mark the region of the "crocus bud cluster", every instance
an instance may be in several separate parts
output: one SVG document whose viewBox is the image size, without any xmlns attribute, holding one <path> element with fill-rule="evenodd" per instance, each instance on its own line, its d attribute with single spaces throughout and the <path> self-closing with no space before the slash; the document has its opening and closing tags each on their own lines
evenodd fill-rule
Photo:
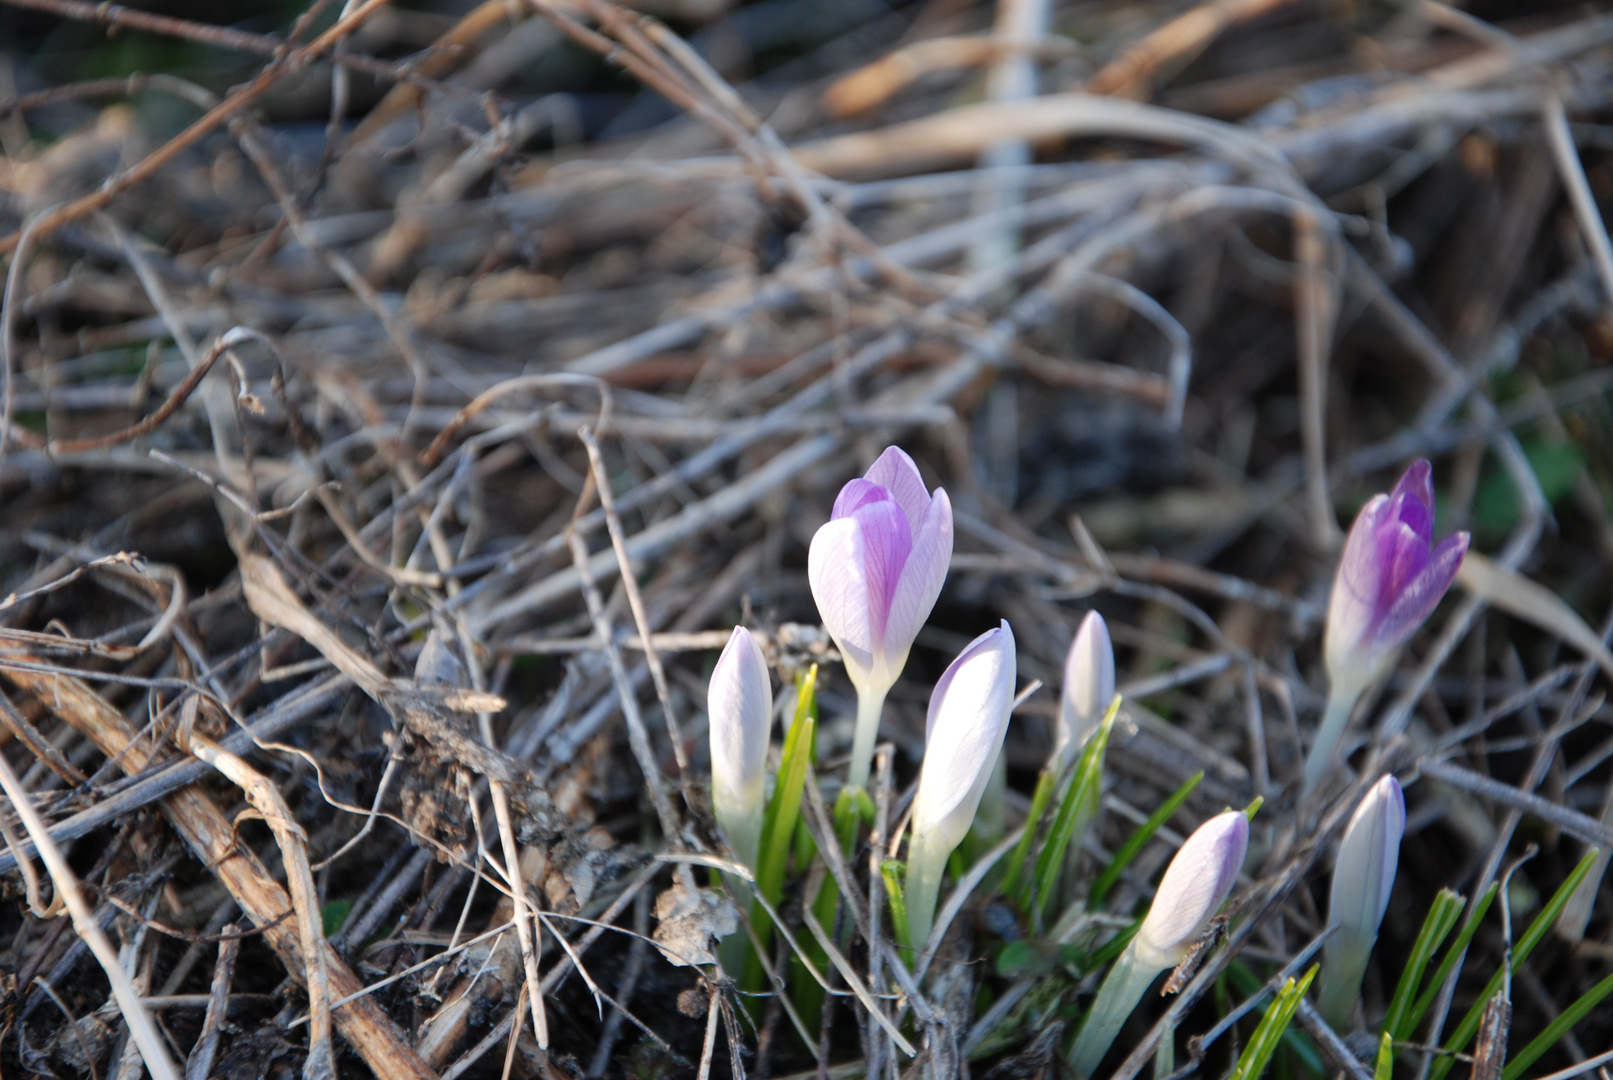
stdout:
<svg viewBox="0 0 1613 1080">
<path fill-rule="evenodd" d="M 858 693 L 858 714 L 847 783 L 856 787 L 865 786 L 885 696 L 900 675 L 913 642 L 938 597 L 950 562 L 953 540 L 952 509 L 944 488 L 929 493 L 912 458 L 894 445 L 886 450 L 862 477 L 846 484 L 835 501 L 830 520 L 815 533 L 809 549 L 807 577 L 821 616 L 842 657 L 847 674 Z"/>
<path fill-rule="evenodd" d="M 1325 659 L 1331 685 L 1328 707 L 1305 766 L 1304 789 L 1309 793 L 1325 773 L 1357 699 L 1381 674 L 1400 645 L 1427 619 L 1452 583 L 1470 541 L 1469 533 L 1459 532 L 1433 545 L 1434 499 L 1429 462 L 1419 459 L 1408 468 L 1391 493 L 1376 495 L 1361 509 L 1349 533 L 1331 594 L 1324 640 Z"/>
<path fill-rule="evenodd" d="M 1116 681 L 1114 652 L 1105 621 L 1097 611 L 1091 611 L 1083 619 L 1072 642 L 1065 663 L 1059 722 L 1052 762 L 1055 772 L 1061 772 L 1100 725 L 1115 695 Z"/>
<path fill-rule="evenodd" d="M 766 660 L 754 637 L 744 626 L 736 626 L 714 669 L 708 687 L 708 696 L 713 812 L 736 859 L 754 872 L 757 867 L 762 825 L 767 754 L 772 726 L 772 691 Z"/>
<path fill-rule="evenodd" d="M 1013 701 L 1016 673 L 1016 644 L 1008 623 L 1003 620 L 998 627 L 977 637 L 955 659 L 936 684 L 929 703 L 925 755 L 913 807 L 907 876 L 906 903 L 911 945 L 921 949 L 932 927 L 942 874 L 949 857 L 969 830 L 1003 741 Z"/>
<path fill-rule="evenodd" d="M 1371 789 L 1353 815 L 1340 847 L 1331 885 L 1329 919 L 1335 930 L 1324 946 L 1324 960 L 1318 993 L 1318 1008 L 1333 1027 L 1341 1030 L 1348 1022 L 1361 980 L 1389 901 L 1398 866 L 1399 848 L 1407 817 L 1402 789 L 1395 777 L 1385 776 Z"/>
<path fill-rule="evenodd" d="M 1225 901 L 1243 865 L 1248 846 L 1248 818 L 1240 811 L 1228 811 L 1206 821 L 1181 847 L 1165 873 L 1149 911 L 1135 937 L 1107 975 L 1070 1054 L 1070 1062 L 1080 1077 L 1092 1077 L 1119 1031 L 1156 976 L 1180 964 Z"/>
</svg>

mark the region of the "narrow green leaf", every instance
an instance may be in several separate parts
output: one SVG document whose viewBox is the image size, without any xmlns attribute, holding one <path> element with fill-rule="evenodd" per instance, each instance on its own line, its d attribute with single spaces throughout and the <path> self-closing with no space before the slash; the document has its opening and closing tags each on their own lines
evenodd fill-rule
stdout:
<svg viewBox="0 0 1613 1080">
<path fill-rule="evenodd" d="M 1306 992 L 1319 969 L 1319 965 L 1313 965 L 1297 982 L 1292 977 L 1288 979 L 1266 1012 L 1244 1050 L 1229 1080 L 1258 1080 L 1264 1073 Z"/>
<path fill-rule="evenodd" d="M 1523 1072 L 1548 1050 L 1553 1049 L 1586 1014 L 1613 992 L 1613 974 L 1610 974 L 1574 1002 L 1555 1019 L 1534 1039 L 1509 1061 L 1503 1072 L 1503 1080 L 1519 1080 Z"/>
<path fill-rule="evenodd" d="M 1421 985 L 1426 968 L 1435 953 L 1448 935 L 1466 904 L 1466 899 L 1449 889 L 1442 889 L 1431 905 L 1396 988 L 1381 1030 L 1392 1037 L 1399 1031 L 1417 989 Z"/>
<path fill-rule="evenodd" d="M 1298 1064 L 1312 1076 L 1327 1077 L 1327 1066 L 1318 1047 L 1308 1034 L 1290 1027 L 1282 1036 L 1281 1042 L 1298 1060 Z M 1252 996 L 1261 991 L 1266 981 L 1241 962 L 1234 959 L 1223 974 L 1234 990 L 1245 998 Z M 1263 1017 L 1273 1003 L 1268 1000 L 1257 1003 L 1255 1008 Z"/>
<path fill-rule="evenodd" d="M 1118 850 L 1090 887 L 1087 903 L 1088 910 L 1095 910 L 1102 902 L 1129 865 L 1202 781 L 1205 773 L 1201 770 L 1186 781 L 1137 828 Z"/>
<path fill-rule="evenodd" d="M 1067 850 L 1096 816 L 1101 795 L 1104 752 L 1121 703 L 1117 695 L 1105 716 L 1099 730 L 1091 736 L 1077 764 L 1071 784 L 1063 799 L 1046 842 L 1036 862 L 1034 880 L 1035 886 L 1031 906 L 1037 925 L 1051 904 Z"/>
<path fill-rule="evenodd" d="M 1394 1059 L 1393 1041 L 1386 1029 L 1380 1037 L 1376 1058 L 1374 1074 L 1374 1080 L 1392 1080 Z"/>
<path fill-rule="evenodd" d="M 908 921 L 904 890 L 906 864 L 898 860 L 887 860 L 881 863 L 881 873 L 891 909 L 893 933 L 897 941 L 908 941 Z"/>
<path fill-rule="evenodd" d="M 757 890 L 776 908 L 782 896 L 783 885 L 800 810 L 801 798 L 815 740 L 815 687 L 817 668 L 814 664 L 801 680 L 795 717 L 786 740 L 774 792 L 764 812 L 764 820 L 756 879 Z M 771 922 L 758 906 L 755 923 L 758 935 L 765 945 L 770 935 Z"/>
<path fill-rule="evenodd" d="M 1001 894 L 1013 898 L 1024 908 L 1029 899 L 1019 895 L 1020 878 L 1028 862 L 1034 842 L 1056 785 L 1056 778 L 1049 765 L 1040 772 L 1022 836 L 1009 858 L 1007 871 L 1000 888 Z"/>
<path fill-rule="evenodd" d="M 1437 969 L 1393 1035 L 1396 1042 L 1407 1041 L 1417 1029 L 1444 983 L 1464 955 L 1467 948 L 1497 894 L 1498 884 L 1493 882 L 1465 917 L 1461 927 Z"/>
<path fill-rule="evenodd" d="M 1575 889 L 1589 872 L 1599 852 L 1594 848 L 1587 851 L 1579 863 L 1536 917 L 1514 947 L 1510 970 L 1515 971 L 1549 930 Z M 1498 969 L 1443 1048 L 1448 1052 L 1436 1061 L 1430 1072 L 1430 1080 L 1443 1080 L 1455 1061 L 1452 1055 L 1465 1049 L 1477 1030 L 1485 1007 L 1501 986 L 1507 971 Z"/>
</svg>

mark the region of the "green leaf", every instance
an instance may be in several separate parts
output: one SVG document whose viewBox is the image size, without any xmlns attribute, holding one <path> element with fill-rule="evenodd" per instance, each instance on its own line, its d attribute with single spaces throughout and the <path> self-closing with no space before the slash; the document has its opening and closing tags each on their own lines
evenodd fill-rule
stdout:
<svg viewBox="0 0 1613 1080">
<path fill-rule="evenodd" d="M 1613 992 L 1613 974 L 1610 974 L 1574 1002 L 1557 1017 L 1534 1039 L 1509 1061 L 1503 1072 L 1503 1080 L 1519 1080 L 1523 1072 L 1548 1050 L 1553 1049 L 1586 1014 Z"/>
<path fill-rule="evenodd" d="M 1421 984 L 1426 967 L 1455 924 L 1466 903 L 1465 899 L 1450 889 L 1443 889 L 1436 897 L 1429 910 L 1398 983 L 1381 1029 L 1392 1037 L 1405 1037 L 1395 1034 L 1400 1032 L 1417 989 Z"/>
<path fill-rule="evenodd" d="M 1090 887 L 1087 904 L 1089 910 L 1095 910 L 1118 881 L 1123 872 L 1202 781 L 1205 773 L 1201 770 L 1186 781 L 1140 825 L 1122 845 Z"/>
<path fill-rule="evenodd" d="M 1497 894 L 1498 884 L 1492 883 L 1468 914 L 1437 970 L 1393 1034 L 1395 1041 L 1400 1042 L 1408 1040 L 1428 1011 L 1440 989 L 1463 956 L 1470 942 Z"/>
<path fill-rule="evenodd" d="M 1430 1072 L 1431 1080 L 1443 1080 L 1455 1061 L 1454 1054 L 1464 1050 L 1476 1032 L 1487 1004 L 1500 988 L 1508 970 L 1515 971 L 1549 930 L 1574 891 L 1589 872 L 1600 851 L 1593 848 L 1587 851 L 1579 863 L 1536 917 L 1514 947 L 1512 960 L 1505 970 L 1497 970 L 1444 1047 L 1447 1053 L 1436 1061 Z"/>
<path fill-rule="evenodd" d="M 1319 969 L 1319 965 L 1314 965 L 1297 981 L 1291 977 L 1285 983 L 1268 1009 L 1251 1037 L 1228 1080 L 1257 1080 L 1265 1071 L 1307 990 Z"/>
<path fill-rule="evenodd" d="M 1062 801 L 1046 842 L 1036 862 L 1034 878 L 1034 892 L 1031 902 L 1032 913 L 1038 926 L 1052 902 L 1058 878 L 1063 868 L 1066 851 L 1096 816 L 1101 795 L 1104 752 L 1120 706 L 1118 695 L 1111 705 L 1098 731 L 1091 736 L 1078 761 L 1071 784 Z"/>
<path fill-rule="evenodd" d="M 1380 1037 L 1376 1058 L 1374 1073 L 1374 1080 L 1392 1080 L 1394 1058 L 1393 1041 L 1386 1029 Z"/>
<path fill-rule="evenodd" d="M 1029 898 L 1020 897 L 1020 878 L 1028 862 L 1034 841 L 1046 812 L 1056 784 L 1056 777 L 1049 766 L 1040 771 L 1023 833 L 1013 852 L 1009 856 L 1008 869 L 1000 887 L 1000 894 L 1016 899 L 1024 907 Z"/>
<path fill-rule="evenodd" d="M 908 921 L 904 890 L 906 865 L 898 860 L 887 860 L 881 863 L 881 874 L 890 905 L 892 918 L 892 927 L 896 940 L 904 942 L 908 939 Z"/>
<path fill-rule="evenodd" d="M 333 900 L 328 902 L 321 907 L 321 917 L 324 936 L 331 937 L 339 931 L 352 910 L 353 904 L 351 900 Z"/>
<path fill-rule="evenodd" d="M 1306 1032 L 1290 1029 L 1283 1033 L 1281 1041 L 1311 1075 L 1325 1078 L 1328 1074 L 1328 1067 L 1315 1043 Z M 1223 973 L 1234 989 L 1245 998 L 1255 995 L 1263 989 L 1266 980 L 1241 962 L 1234 959 Z M 1254 1007 L 1263 1017 L 1271 1006 L 1271 1001 L 1261 1001 Z"/>
<path fill-rule="evenodd" d="M 795 717 L 786 740 L 774 793 L 765 810 L 756 878 L 757 889 L 776 909 L 782 897 L 783 885 L 800 810 L 801 799 L 815 737 L 815 687 L 817 668 L 814 664 L 801 680 Z M 771 936 L 772 922 L 758 905 L 752 918 L 759 938 L 765 946 Z"/>
</svg>

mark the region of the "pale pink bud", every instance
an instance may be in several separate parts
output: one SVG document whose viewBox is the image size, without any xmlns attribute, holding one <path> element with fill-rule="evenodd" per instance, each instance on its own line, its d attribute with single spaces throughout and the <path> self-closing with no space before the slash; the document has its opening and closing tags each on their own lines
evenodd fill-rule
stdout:
<svg viewBox="0 0 1613 1080">
<path fill-rule="evenodd" d="M 737 859 L 752 870 L 756 868 L 761 832 L 767 753 L 771 734 L 772 694 L 767 663 L 756 640 L 744 626 L 736 626 L 712 673 L 708 689 L 708 704 L 712 782 L 712 802 L 714 814 Z"/>
<path fill-rule="evenodd" d="M 1060 716 L 1053 758 L 1054 767 L 1061 771 L 1068 763 L 1070 756 L 1077 752 L 1098 729 L 1115 695 L 1116 678 L 1113 648 L 1104 618 L 1094 609 L 1084 617 L 1073 640 L 1065 662 Z"/>
<path fill-rule="evenodd" d="M 1241 811 L 1227 811 L 1206 821 L 1185 841 L 1168 867 L 1148 913 L 1131 946 L 1139 963 L 1157 970 L 1175 967 L 1202 935 L 1213 916 L 1218 912 L 1236 881 L 1246 855 L 1249 829 L 1247 816 Z"/>
</svg>

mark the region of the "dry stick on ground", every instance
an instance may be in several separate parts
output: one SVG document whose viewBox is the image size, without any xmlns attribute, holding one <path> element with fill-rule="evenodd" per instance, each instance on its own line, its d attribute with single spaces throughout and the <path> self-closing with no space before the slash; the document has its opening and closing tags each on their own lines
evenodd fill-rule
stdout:
<svg viewBox="0 0 1613 1080">
<path fill-rule="evenodd" d="M 277 58 L 249 83 L 236 90 L 164 145 L 138 162 L 108 178 L 97 190 L 41 215 L 37 225 L 38 233 L 42 236 L 104 208 L 123 192 L 152 175 L 209 132 L 265 93 L 281 79 L 298 68 L 326 54 L 388 0 L 366 0 L 352 15 L 343 18 L 308 45 Z M 0 254 L 10 253 L 17 246 L 19 235 L 14 233 L 0 238 Z"/>
<path fill-rule="evenodd" d="M 335 1080 L 335 1066 L 331 1040 L 330 987 L 324 958 L 330 950 L 325 945 L 318 894 L 306 855 L 307 836 L 296 823 L 277 788 L 242 759 L 226 751 L 194 729 L 201 699 L 189 697 L 176 739 L 180 747 L 213 767 L 242 789 L 250 806 L 269 826 L 280 849 L 300 938 L 299 944 L 305 967 L 303 980 L 308 992 L 310 1017 L 309 1051 L 303 1067 L 304 1080 Z"/>
<path fill-rule="evenodd" d="M 1099 70 L 1087 83 L 1086 89 L 1092 93 L 1143 100 L 1150 97 L 1162 69 L 1185 66 L 1233 24 L 1255 18 L 1292 0 L 1203 0 L 1199 4 L 1154 30 Z"/>
<path fill-rule="evenodd" d="M 207 794 L 192 786 L 166 796 L 162 811 L 202 863 L 211 868 L 250 920 L 264 930 L 264 936 L 291 973 L 304 970 L 299 930 L 281 918 L 293 909 L 289 897 L 252 852 L 237 843 L 233 825 Z M 104 755 L 121 757 L 121 769 L 131 775 L 154 763 L 155 754 L 137 743 L 128 722 L 80 679 L 49 671 L 26 670 L 22 665 L 45 668 L 41 658 L 22 650 L 9 658 L 0 673 L 90 739 Z M 370 997 L 361 997 L 335 1010 L 336 1027 L 377 1075 L 402 1079 L 430 1080 L 434 1077 L 384 1011 Z M 322 941 L 331 993 L 341 998 L 358 992 L 364 987 L 341 958 Z"/>
<path fill-rule="evenodd" d="M 35 843 L 51 877 L 58 897 L 65 903 L 75 930 L 103 968 L 134 1041 L 154 1080 L 178 1080 L 179 1075 L 140 999 L 140 994 L 121 965 L 118 956 L 80 892 L 79 884 L 63 854 L 50 839 L 43 820 L 8 762 L 0 755 L 0 786 Z"/>
</svg>

